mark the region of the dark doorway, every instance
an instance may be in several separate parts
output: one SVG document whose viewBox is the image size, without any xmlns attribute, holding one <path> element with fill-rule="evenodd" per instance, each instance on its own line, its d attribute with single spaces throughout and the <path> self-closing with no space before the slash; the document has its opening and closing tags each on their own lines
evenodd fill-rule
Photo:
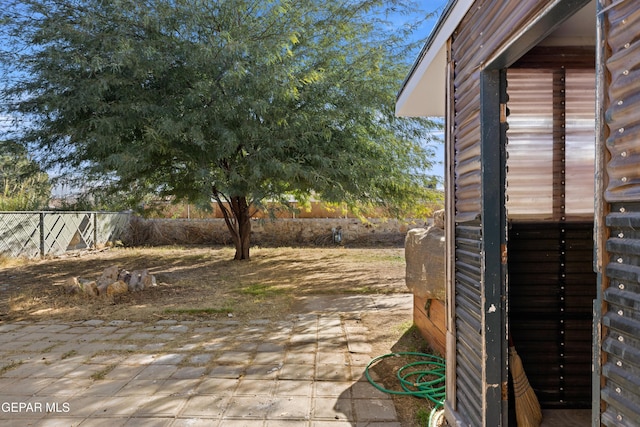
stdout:
<svg viewBox="0 0 640 427">
<path fill-rule="evenodd" d="M 593 301 L 596 297 L 597 276 L 593 271 L 594 159 L 595 141 L 595 61 L 593 49 L 558 47 L 535 47 L 507 70 L 508 116 L 507 146 L 506 201 L 508 228 L 508 310 L 510 335 L 521 358 L 528 378 L 543 408 L 588 409 L 592 403 L 591 390 Z"/>
</svg>

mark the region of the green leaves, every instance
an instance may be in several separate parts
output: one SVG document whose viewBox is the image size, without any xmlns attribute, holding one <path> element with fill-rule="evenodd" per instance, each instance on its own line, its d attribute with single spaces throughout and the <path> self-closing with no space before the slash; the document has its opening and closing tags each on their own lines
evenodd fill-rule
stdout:
<svg viewBox="0 0 640 427">
<path fill-rule="evenodd" d="M 37 210 L 46 208 L 50 193 L 51 185 L 47 174 L 41 171 L 37 163 L 30 159 L 21 147 L 10 141 L 0 141 L 0 211 L 9 211 Z"/>
<path fill-rule="evenodd" d="M 406 1 L 356 0 L 347 2 L 330 0 L 144 0 L 28 0 L 10 2 L 1 14 L 6 35 L 28 49 L 4 51 L 1 57 L 19 59 L 2 64 L 21 77 L 1 89 L 4 110 L 27 117 L 29 126 L 22 134 L 22 143 L 37 147 L 46 161 L 82 169 L 120 191 L 146 188 L 148 192 L 168 194 L 200 204 L 210 203 L 213 188 L 228 197 L 245 196 L 250 200 L 277 199 L 284 194 L 320 197 L 332 202 L 400 206 L 433 196 L 429 171 L 431 154 L 422 143 L 436 124 L 426 120 L 402 120 L 394 117 L 395 96 L 408 69 L 407 38 L 409 27 L 392 25 L 387 12 L 411 10 Z"/>
</svg>

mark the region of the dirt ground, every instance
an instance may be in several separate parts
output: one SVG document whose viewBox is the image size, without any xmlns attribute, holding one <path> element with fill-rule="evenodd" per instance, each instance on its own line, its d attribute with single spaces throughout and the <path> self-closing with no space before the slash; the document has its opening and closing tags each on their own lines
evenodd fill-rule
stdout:
<svg viewBox="0 0 640 427">
<path fill-rule="evenodd" d="M 0 322 L 26 320 L 31 321 L 54 320 L 111 319 L 154 322 L 160 319 L 196 320 L 232 316 L 239 320 L 283 318 L 297 310 L 296 301 L 299 296 L 333 294 L 377 294 L 406 293 L 404 248 L 252 248 L 251 261 L 233 261 L 233 250 L 229 248 L 191 247 L 121 248 L 60 258 L 30 261 L 0 259 Z M 146 269 L 157 278 L 157 286 L 138 292 L 112 297 L 89 298 L 82 295 L 67 295 L 63 285 L 69 278 L 76 277 L 93 280 L 98 279 L 104 269 L 114 265 L 129 270 Z M 364 316 L 361 320 L 373 335 L 373 353 L 380 354 L 395 352 L 431 352 L 417 330 L 412 325 L 412 319 L 389 315 Z M 425 426 L 431 406 L 428 401 L 412 396 L 393 396 L 403 427 Z M 399 389 L 395 371 L 407 361 L 391 357 L 378 364 L 371 370 L 378 376 L 379 383 L 388 389 Z"/>
</svg>

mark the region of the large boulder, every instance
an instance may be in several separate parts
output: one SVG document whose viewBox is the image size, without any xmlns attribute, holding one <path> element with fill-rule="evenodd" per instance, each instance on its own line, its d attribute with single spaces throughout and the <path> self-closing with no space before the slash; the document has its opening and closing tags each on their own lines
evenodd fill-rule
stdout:
<svg viewBox="0 0 640 427">
<path fill-rule="evenodd" d="M 437 220 L 437 225 L 426 228 L 411 229 L 407 233 L 405 241 L 406 279 L 406 285 L 416 296 L 434 299 L 445 300 L 445 242 L 444 229 L 438 226 L 443 222 Z"/>
</svg>

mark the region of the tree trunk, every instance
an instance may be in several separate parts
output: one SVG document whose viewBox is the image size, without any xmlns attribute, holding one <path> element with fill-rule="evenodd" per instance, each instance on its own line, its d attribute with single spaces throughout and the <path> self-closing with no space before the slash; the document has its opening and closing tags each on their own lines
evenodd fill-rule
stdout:
<svg viewBox="0 0 640 427">
<path fill-rule="evenodd" d="M 250 252 L 251 218 L 250 207 L 245 196 L 235 196 L 227 199 L 225 196 L 213 189 L 213 195 L 222 211 L 227 227 L 229 230 L 236 249 L 234 260 L 250 260 Z M 223 200 L 227 201 L 228 208 Z"/>
<path fill-rule="evenodd" d="M 238 226 L 238 238 L 235 244 L 236 252 L 233 260 L 250 260 L 250 246 L 251 224 L 249 211 L 249 207 L 246 201 L 246 198 L 242 197 L 243 198 L 232 198 L 232 205 L 234 205 L 234 199 L 238 199 L 237 202 L 239 209 L 237 213 L 234 208 L 234 213 Z"/>
</svg>

